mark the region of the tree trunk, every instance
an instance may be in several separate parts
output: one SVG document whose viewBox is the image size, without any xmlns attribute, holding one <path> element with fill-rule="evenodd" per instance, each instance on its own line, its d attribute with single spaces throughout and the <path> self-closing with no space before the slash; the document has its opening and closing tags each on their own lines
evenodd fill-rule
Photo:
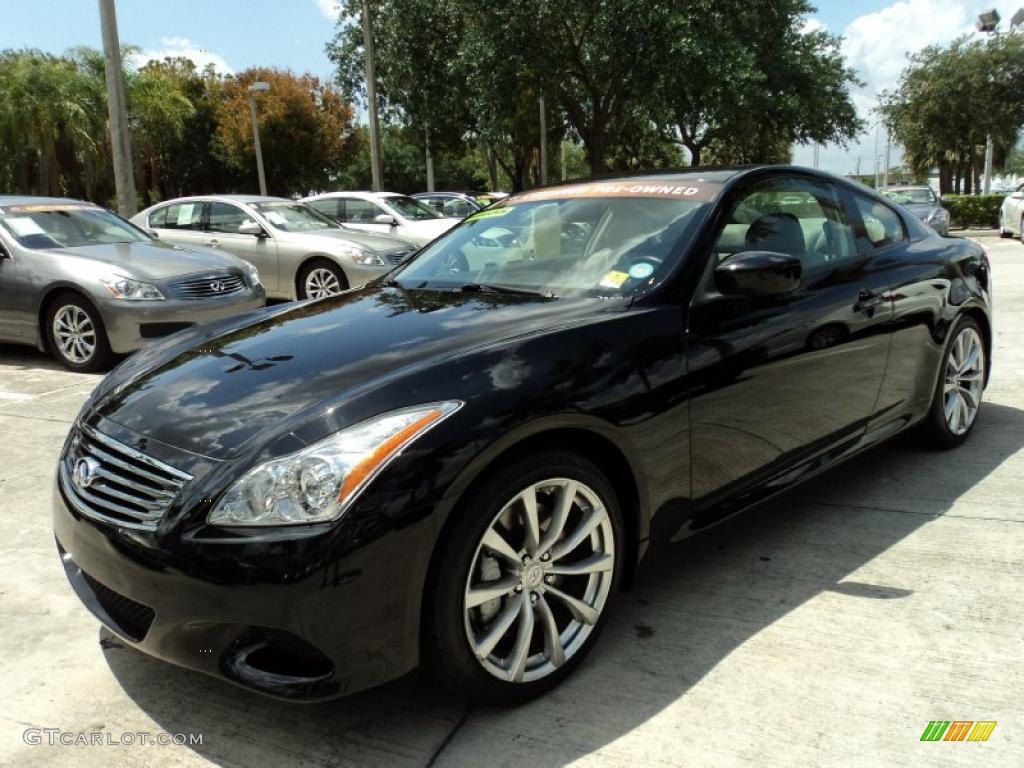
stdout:
<svg viewBox="0 0 1024 768">
<path fill-rule="evenodd" d="M 603 130 L 600 131 L 594 130 L 590 135 L 588 140 L 585 145 L 590 172 L 593 177 L 607 173 L 607 168 L 605 157 L 607 146 L 607 137 Z"/>
<path fill-rule="evenodd" d="M 497 161 L 493 150 L 490 146 L 485 146 L 485 154 L 489 180 L 489 191 L 498 191 L 498 176 Z"/>
</svg>

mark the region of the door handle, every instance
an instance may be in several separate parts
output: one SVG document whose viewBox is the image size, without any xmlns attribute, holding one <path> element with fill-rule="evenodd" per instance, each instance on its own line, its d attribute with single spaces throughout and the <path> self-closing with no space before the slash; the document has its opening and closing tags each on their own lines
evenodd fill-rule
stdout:
<svg viewBox="0 0 1024 768">
<path fill-rule="evenodd" d="M 219 247 L 220 241 L 214 237 L 206 242 L 207 245 L 211 247 L 215 248 Z"/>
<path fill-rule="evenodd" d="M 879 293 L 863 287 L 858 293 L 857 301 L 854 307 L 854 311 L 864 311 L 875 307 L 883 303 L 886 299 L 884 293 Z"/>
</svg>

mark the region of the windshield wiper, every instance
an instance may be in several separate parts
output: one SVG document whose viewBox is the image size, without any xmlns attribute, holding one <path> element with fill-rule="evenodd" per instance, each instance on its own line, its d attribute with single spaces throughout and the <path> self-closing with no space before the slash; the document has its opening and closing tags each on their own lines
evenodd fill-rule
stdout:
<svg viewBox="0 0 1024 768">
<path fill-rule="evenodd" d="M 542 292 L 499 285 L 475 282 L 471 282 L 462 285 L 459 289 L 462 292 L 491 293 L 517 295 L 535 296 L 547 298 L 554 298 L 553 292 Z"/>
</svg>

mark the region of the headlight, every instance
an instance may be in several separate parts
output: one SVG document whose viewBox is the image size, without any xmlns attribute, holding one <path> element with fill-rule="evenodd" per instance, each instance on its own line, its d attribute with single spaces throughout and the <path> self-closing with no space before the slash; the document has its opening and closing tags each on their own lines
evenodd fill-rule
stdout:
<svg viewBox="0 0 1024 768">
<path fill-rule="evenodd" d="M 368 252 L 358 248 L 352 247 L 346 247 L 341 250 L 340 255 L 347 257 L 356 264 L 364 266 L 383 266 L 384 262 L 381 257 L 376 254 Z"/>
<path fill-rule="evenodd" d="M 258 270 L 254 265 L 249 262 L 243 260 L 242 265 L 249 279 L 249 282 L 252 287 L 258 287 L 261 283 Z"/>
<path fill-rule="evenodd" d="M 272 526 L 331 521 L 339 518 L 375 476 L 409 444 L 462 406 L 462 401 L 448 401 L 401 409 L 346 428 L 326 439 L 295 453 L 260 464 L 249 471 L 230 487 L 208 516 L 208 524 L 222 526 Z"/>
<path fill-rule="evenodd" d="M 935 210 L 929 217 L 928 221 L 943 222 L 949 219 L 949 214 L 947 210 L 941 208 Z"/>
<path fill-rule="evenodd" d="M 100 280 L 115 298 L 133 301 L 154 300 L 164 300 L 162 293 L 152 284 L 120 276 L 116 276 Z"/>
</svg>

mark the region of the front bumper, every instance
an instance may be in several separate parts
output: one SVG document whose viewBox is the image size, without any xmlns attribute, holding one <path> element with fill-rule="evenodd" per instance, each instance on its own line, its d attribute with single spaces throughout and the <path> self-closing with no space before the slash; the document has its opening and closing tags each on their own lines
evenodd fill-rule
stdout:
<svg viewBox="0 0 1024 768">
<path fill-rule="evenodd" d="M 140 301 L 136 302 L 117 300 L 108 297 L 96 300 L 112 350 L 118 354 L 126 354 L 137 350 L 156 339 L 191 326 L 220 319 L 263 307 L 266 301 L 264 287 L 258 286 L 225 296 L 200 299 L 166 299 L 162 301 Z"/>
<path fill-rule="evenodd" d="M 337 528 L 317 536 L 261 543 L 235 538 L 199 542 L 140 534 L 88 519 L 74 511 L 58 485 L 53 494 L 53 519 L 58 550 L 69 581 L 83 603 L 110 630 L 144 653 L 278 698 L 311 701 L 333 698 L 377 685 L 409 672 L 418 662 L 420 605 L 429 552 L 426 521 L 392 532 L 364 546 L 344 550 Z"/>
</svg>

